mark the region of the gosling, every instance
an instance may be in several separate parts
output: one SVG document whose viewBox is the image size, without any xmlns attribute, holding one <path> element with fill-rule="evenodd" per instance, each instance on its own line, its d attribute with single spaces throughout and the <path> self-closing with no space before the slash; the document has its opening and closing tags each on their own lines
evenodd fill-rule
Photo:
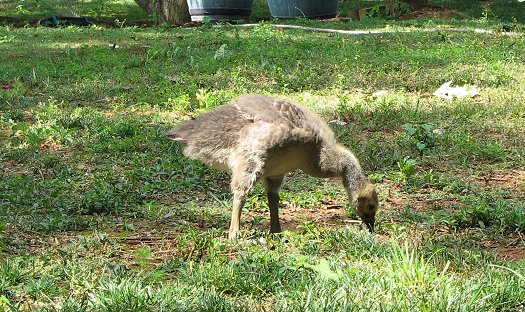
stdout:
<svg viewBox="0 0 525 312">
<path fill-rule="evenodd" d="M 233 239 L 238 238 L 239 234 L 241 214 L 247 195 L 258 180 L 264 180 L 270 212 L 270 233 L 282 232 L 278 214 L 279 200 L 279 193 L 285 174 L 299 169 L 309 175 L 321 178 L 340 177 L 352 205 L 371 233 L 374 229 L 375 216 L 379 206 L 378 198 L 375 186 L 368 181 L 358 161 L 352 152 L 337 142 L 331 129 L 316 113 L 294 103 L 257 94 L 250 94 L 242 96 L 188 121 L 181 123 L 166 133 L 169 138 L 182 144 L 184 156 L 203 162 L 215 169 L 231 172 L 231 191 L 233 195 L 233 206 L 228 238 Z"/>
</svg>

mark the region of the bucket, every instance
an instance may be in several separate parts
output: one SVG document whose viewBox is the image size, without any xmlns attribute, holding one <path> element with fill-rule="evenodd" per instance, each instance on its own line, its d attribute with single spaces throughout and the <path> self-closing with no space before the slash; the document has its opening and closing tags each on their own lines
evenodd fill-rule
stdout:
<svg viewBox="0 0 525 312">
<path fill-rule="evenodd" d="M 268 0 L 268 4 L 272 17 L 284 19 L 298 18 L 302 17 L 316 19 L 333 18 L 337 15 L 338 0 Z"/>
<path fill-rule="evenodd" d="M 212 21 L 231 20 L 229 21 L 236 20 L 247 19 L 251 15 L 253 3 L 253 0 L 187 0 L 187 2 L 192 21 L 198 22 L 202 21 L 206 18 Z"/>
</svg>

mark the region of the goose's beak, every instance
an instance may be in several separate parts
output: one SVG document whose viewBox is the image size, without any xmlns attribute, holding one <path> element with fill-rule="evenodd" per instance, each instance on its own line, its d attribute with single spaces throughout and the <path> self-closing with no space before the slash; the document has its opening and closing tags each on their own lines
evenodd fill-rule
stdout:
<svg viewBox="0 0 525 312">
<path fill-rule="evenodd" d="M 371 234 L 372 233 L 374 232 L 375 220 L 375 216 L 365 216 L 361 218 L 363 222 L 367 227 Z"/>
</svg>

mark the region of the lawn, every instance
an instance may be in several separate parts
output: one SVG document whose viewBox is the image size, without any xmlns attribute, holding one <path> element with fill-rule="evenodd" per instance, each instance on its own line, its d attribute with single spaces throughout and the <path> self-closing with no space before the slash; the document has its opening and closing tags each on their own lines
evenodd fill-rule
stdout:
<svg viewBox="0 0 525 312">
<path fill-rule="evenodd" d="M 69 8 L 72 14 L 87 14 L 105 20 L 118 20 L 117 27 L 102 26 L 57 28 L 0 26 L 0 310 L 59 311 L 525 311 L 525 34 L 525 3 L 514 1 L 430 1 L 456 11 L 455 17 L 431 16 L 401 20 L 370 18 L 359 22 L 298 20 L 285 23 L 326 28 L 378 30 L 378 34 L 350 35 L 275 28 L 262 1 L 256 1 L 254 27 L 240 27 L 224 24 L 218 28 L 208 23 L 191 27 L 133 27 L 151 18 L 142 16 L 132 1 L 59 1 L 55 12 Z M 341 181 L 312 178 L 295 171 L 287 176 L 281 196 L 282 235 L 269 236 L 269 214 L 262 184 L 255 187 L 248 200 L 242 217 L 242 239 L 227 241 L 230 208 L 229 176 L 182 156 L 181 148 L 162 134 L 172 126 L 243 94 L 255 92 L 292 100 L 318 111 L 330 124 L 340 141 L 354 151 L 371 180 L 377 184 L 381 205 L 374 235 L 361 226 L 348 203 Z M 14 18 L 19 26 L 50 14 L 52 1 L 0 1 L 3 16 Z M 432 95 L 439 86 L 451 79 L 455 85 L 476 85 L 479 96 L 448 100 Z M 340 11 L 371 5 L 371 1 L 341 1 Z M 514 31 L 510 34 L 501 33 L 503 23 Z"/>
</svg>

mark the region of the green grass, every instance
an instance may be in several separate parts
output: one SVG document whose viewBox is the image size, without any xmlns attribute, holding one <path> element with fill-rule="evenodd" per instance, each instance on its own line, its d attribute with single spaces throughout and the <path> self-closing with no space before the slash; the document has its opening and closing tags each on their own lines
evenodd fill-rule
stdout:
<svg viewBox="0 0 525 312">
<path fill-rule="evenodd" d="M 522 32 L 524 9 L 501 10 L 525 5 L 511 0 L 486 3 L 449 1 L 432 3 L 455 8 L 472 18 L 395 21 L 374 19 L 353 23 L 298 20 L 286 23 L 332 28 L 398 30 L 439 27 L 443 30 L 425 33 L 386 32 L 382 34 L 352 36 L 277 29 L 265 21 L 252 28 L 229 27 L 160 28 L 120 27 L 62 28 L 0 27 L 0 261 L 0 310 L 61 311 L 519 311 L 525 309 L 525 187 L 525 104 L 525 38 Z M 298 173 L 288 177 L 283 187 L 281 211 L 285 233 L 269 237 L 269 218 L 262 185 L 256 185 L 243 212 L 242 237 L 237 243 L 226 240 L 231 201 L 228 176 L 182 156 L 181 147 L 163 136 L 164 131 L 185 118 L 202 113 L 246 92 L 260 92 L 297 101 L 320 112 L 330 123 L 340 141 L 352 149 L 379 190 L 381 203 L 375 236 L 347 221 L 355 219 L 339 181 L 314 179 Z M 57 9 L 69 7 L 75 15 L 95 13 L 98 18 L 126 20 L 129 25 L 151 20 L 141 15 L 132 1 L 86 1 L 73 3 L 57 2 Z M 1 2 L 2 14 L 30 21 L 49 13 L 51 1 Z M 476 98 L 445 100 L 432 96 L 435 89 L 448 80 L 478 86 L 480 93 Z M 512 23 L 519 34 L 508 36 L 447 31 L 450 26 L 478 27 L 494 31 L 501 22 Z M 254 19 L 269 17 L 264 2 L 256 1 Z M 343 1 L 340 11 L 373 4 Z M 387 90 L 386 94 L 376 98 L 374 91 Z"/>
<path fill-rule="evenodd" d="M 148 18 L 133 0 L 92 0 L 88 1 L 82 0 L 69 0 L 49 1 L 27 0 L 23 1 L 7 0 L 0 3 L 0 7 L 2 10 L 2 16 L 6 16 L 14 18 L 23 23 L 31 23 L 55 14 L 65 16 L 87 16 L 105 20 L 113 21 L 118 20 L 122 23 L 130 22 L 135 23 L 147 22 Z"/>
</svg>

